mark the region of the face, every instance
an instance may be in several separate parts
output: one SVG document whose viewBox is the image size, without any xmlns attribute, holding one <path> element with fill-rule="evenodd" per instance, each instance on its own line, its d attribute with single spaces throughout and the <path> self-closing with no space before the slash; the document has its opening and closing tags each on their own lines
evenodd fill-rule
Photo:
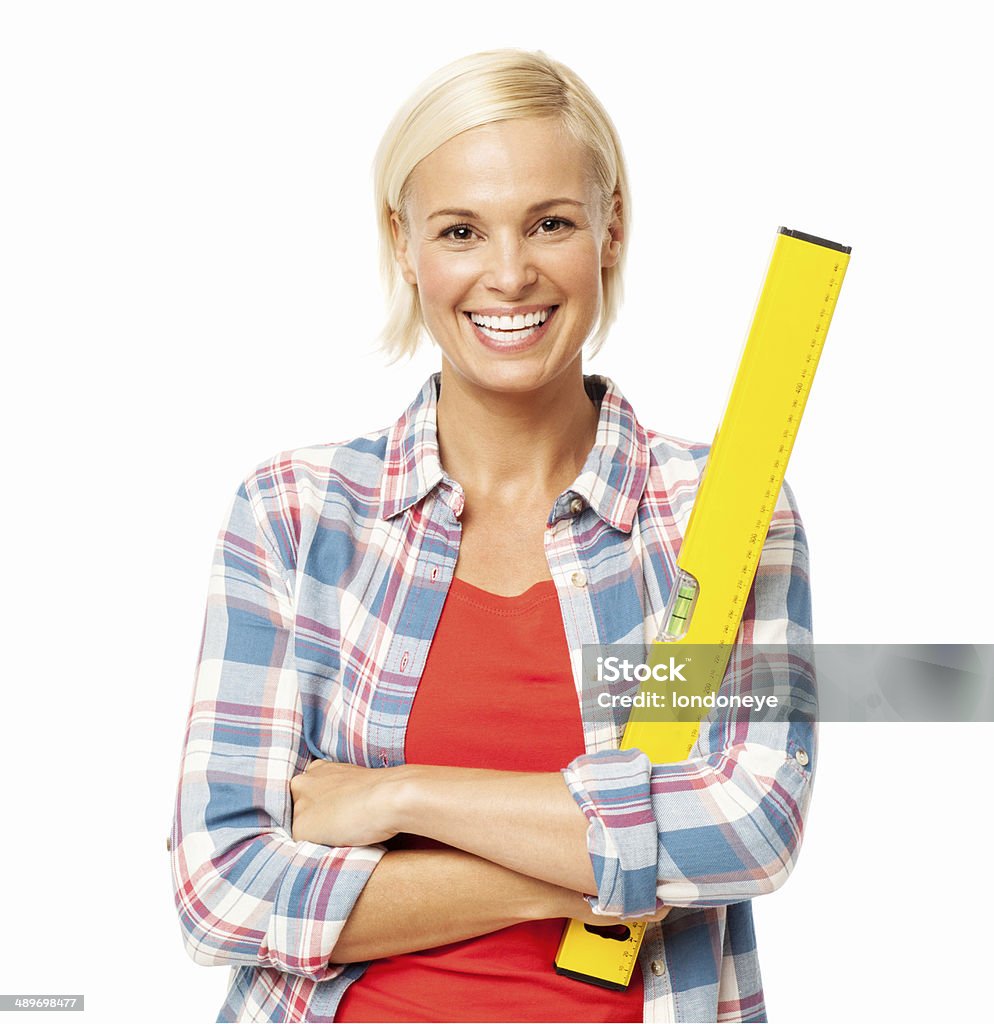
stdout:
<svg viewBox="0 0 994 1024">
<path fill-rule="evenodd" d="M 579 380 L 581 347 L 596 324 L 601 298 L 601 269 L 617 263 L 622 239 L 620 221 L 610 212 L 603 217 L 600 194 L 593 182 L 586 150 L 563 131 L 555 118 L 509 120 L 468 130 L 445 143 L 418 164 L 411 176 L 407 231 L 395 213 L 393 219 L 395 251 L 405 280 L 418 288 L 425 324 L 443 353 L 443 379 L 457 375 L 461 386 L 508 392 L 532 391 L 573 372 Z"/>
</svg>

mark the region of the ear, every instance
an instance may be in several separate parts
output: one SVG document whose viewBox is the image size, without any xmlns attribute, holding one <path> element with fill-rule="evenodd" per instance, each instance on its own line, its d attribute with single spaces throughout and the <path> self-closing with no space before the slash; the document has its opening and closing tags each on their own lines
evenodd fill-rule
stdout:
<svg viewBox="0 0 994 1024">
<path fill-rule="evenodd" d="M 624 239 L 624 230 L 622 220 L 622 201 L 620 193 L 615 192 L 613 196 L 601 251 L 601 262 L 602 268 L 613 267 L 619 260 Z"/>
<path fill-rule="evenodd" d="M 417 277 L 409 259 L 408 250 L 409 238 L 397 211 L 391 211 L 390 219 L 394 251 L 403 279 L 409 284 L 417 286 Z"/>
</svg>

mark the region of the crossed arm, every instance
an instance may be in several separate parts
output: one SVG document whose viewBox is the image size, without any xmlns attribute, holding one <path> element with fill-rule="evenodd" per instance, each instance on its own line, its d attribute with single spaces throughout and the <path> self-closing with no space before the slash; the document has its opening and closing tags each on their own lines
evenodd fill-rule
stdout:
<svg viewBox="0 0 994 1024">
<path fill-rule="evenodd" d="M 318 760 L 290 783 L 294 801 L 293 838 L 330 845 L 365 845 L 382 842 L 403 831 L 443 842 L 453 849 L 388 851 L 370 876 L 351 913 L 334 950 L 331 963 L 355 962 L 457 941 L 533 918 L 572 917 L 606 925 L 614 920 L 594 915 L 581 893 L 597 891 L 586 843 L 587 821 L 558 773 L 531 773 L 418 765 L 373 769 Z M 381 928 L 387 914 L 392 928 Z"/>
</svg>

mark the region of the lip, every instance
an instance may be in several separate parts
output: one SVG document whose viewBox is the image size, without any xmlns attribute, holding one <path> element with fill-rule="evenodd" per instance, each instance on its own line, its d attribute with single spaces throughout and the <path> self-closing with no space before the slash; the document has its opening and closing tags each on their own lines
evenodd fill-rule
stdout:
<svg viewBox="0 0 994 1024">
<path fill-rule="evenodd" d="M 479 309 L 463 310 L 468 314 L 474 314 L 486 316 L 504 316 L 525 315 L 529 313 L 534 313 L 555 308 L 555 304 L 541 304 L 536 305 L 513 307 L 506 308 L 498 307 Z"/>
<path fill-rule="evenodd" d="M 540 343 L 559 309 L 558 305 L 549 306 L 519 307 L 516 312 L 534 312 L 549 309 L 549 314 L 545 321 L 528 337 L 520 340 L 504 342 L 498 341 L 482 333 L 472 319 L 469 311 L 464 312 L 464 316 L 478 341 L 491 351 L 504 354 L 509 353 L 518 353 L 529 349 Z M 493 316 L 500 315 L 516 315 L 510 311 L 503 311 L 491 312 L 480 310 L 471 311 L 483 315 Z"/>
</svg>

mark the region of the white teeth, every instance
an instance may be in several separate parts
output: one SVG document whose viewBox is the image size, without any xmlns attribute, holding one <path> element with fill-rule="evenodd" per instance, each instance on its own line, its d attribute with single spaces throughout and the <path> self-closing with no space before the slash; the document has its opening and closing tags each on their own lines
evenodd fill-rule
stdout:
<svg viewBox="0 0 994 1024">
<path fill-rule="evenodd" d="M 500 330 L 504 331 L 519 330 L 541 324 L 548 318 L 551 307 L 536 313 L 520 314 L 512 316 L 487 316 L 474 313 L 470 314 L 472 321 L 478 325 L 494 330 Z"/>
<path fill-rule="evenodd" d="M 539 328 L 534 326 L 515 331 L 500 330 L 496 330 L 478 325 L 476 325 L 478 331 L 495 341 L 503 343 L 512 343 L 523 340 L 536 332 Z"/>
</svg>

